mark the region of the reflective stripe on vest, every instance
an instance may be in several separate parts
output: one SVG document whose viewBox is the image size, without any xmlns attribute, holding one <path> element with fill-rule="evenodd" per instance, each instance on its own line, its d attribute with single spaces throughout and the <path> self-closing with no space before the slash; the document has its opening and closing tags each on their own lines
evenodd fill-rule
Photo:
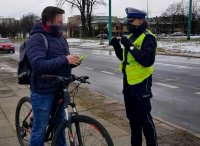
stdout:
<svg viewBox="0 0 200 146">
<path fill-rule="evenodd" d="M 127 78 L 127 81 L 129 85 L 134 85 L 140 83 L 150 76 L 153 72 L 153 70 L 154 70 L 152 66 L 148 67 L 145 67 L 138 63 L 135 59 L 131 54 L 129 51 L 127 55 L 127 60 L 128 64 L 125 66 L 125 70 Z M 147 34 L 143 33 L 133 42 L 133 45 L 135 48 L 140 50 L 144 39 L 146 35 Z M 123 48 L 123 59 L 120 65 L 119 69 L 122 71 L 123 65 L 124 60 L 125 62 L 125 48 Z M 148 29 L 147 31 L 149 34 L 154 36 Z M 130 38 L 133 34 L 130 34 L 128 37 L 129 40 Z"/>
</svg>

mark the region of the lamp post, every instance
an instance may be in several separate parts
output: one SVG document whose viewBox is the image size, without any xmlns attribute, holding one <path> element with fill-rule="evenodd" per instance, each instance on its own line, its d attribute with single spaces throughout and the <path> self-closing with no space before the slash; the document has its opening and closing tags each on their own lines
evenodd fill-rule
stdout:
<svg viewBox="0 0 200 146">
<path fill-rule="evenodd" d="M 148 0 L 147 1 L 147 20 L 148 18 Z"/>
<path fill-rule="evenodd" d="M 109 44 L 110 46 L 112 35 L 112 24 L 111 11 L 111 0 L 109 0 L 109 31 L 108 29 L 109 35 Z"/>
<path fill-rule="evenodd" d="M 191 23 L 192 9 L 192 0 L 190 0 L 189 3 L 189 7 L 188 20 L 188 27 L 187 36 L 187 40 L 190 40 L 191 28 Z"/>
</svg>

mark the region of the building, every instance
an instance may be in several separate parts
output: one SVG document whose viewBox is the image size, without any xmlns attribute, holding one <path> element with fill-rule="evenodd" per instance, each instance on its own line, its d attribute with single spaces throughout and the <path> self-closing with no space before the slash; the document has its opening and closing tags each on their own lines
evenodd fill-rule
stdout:
<svg viewBox="0 0 200 146">
<path fill-rule="evenodd" d="M 175 15 L 177 16 L 165 17 L 162 16 L 158 17 L 148 18 L 147 21 L 149 25 L 152 32 L 156 34 L 160 34 L 163 33 L 167 34 L 171 34 L 175 32 L 180 32 L 187 33 L 187 16 L 181 15 Z M 107 16 L 93 16 L 92 19 L 93 37 L 94 37 L 99 34 L 108 34 L 108 27 L 109 17 Z M 68 18 L 67 28 L 68 28 L 67 32 L 67 36 L 70 37 L 81 37 L 82 32 L 81 25 L 81 17 L 80 15 L 76 15 Z M 120 36 L 128 31 L 127 29 L 126 22 L 125 24 L 126 17 L 122 18 L 119 18 L 115 16 L 112 16 L 112 35 L 115 36 Z M 196 22 L 195 23 L 196 27 L 194 32 L 198 34 L 200 33 L 200 21 Z M 194 30 L 194 22 L 192 22 L 192 30 Z"/>
<path fill-rule="evenodd" d="M 109 17 L 107 16 L 93 16 L 92 19 L 93 37 L 94 37 L 99 34 L 108 34 L 108 25 Z M 81 17 L 80 15 L 76 15 L 72 17 L 70 17 L 68 18 L 67 29 L 67 36 L 70 37 L 81 37 Z M 120 36 L 122 33 L 127 31 L 124 21 L 125 21 L 125 18 L 117 18 L 116 16 L 112 16 L 112 35 L 116 36 Z"/>
<path fill-rule="evenodd" d="M 14 18 L 6 18 L 0 17 L 0 24 L 4 24 L 2 23 L 7 24 L 11 24 L 15 22 L 17 20 Z"/>
</svg>

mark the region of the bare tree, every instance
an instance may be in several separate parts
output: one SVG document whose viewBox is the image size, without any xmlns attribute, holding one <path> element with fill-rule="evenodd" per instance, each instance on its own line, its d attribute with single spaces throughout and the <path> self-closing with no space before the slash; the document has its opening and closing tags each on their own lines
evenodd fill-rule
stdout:
<svg viewBox="0 0 200 146">
<path fill-rule="evenodd" d="M 174 2 L 175 3 L 170 4 L 168 8 L 166 10 L 162 15 L 162 16 L 167 17 L 171 17 L 171 23 L 172 23 L 171 27 L 171 31 L 174 32 L 174 29 L 176 17 L 179 13 L 180 8 L 181 10 L 181 5 L 178 4 Z"/>
<path fill-rule="evenodd" d="M 82 32 L 84 36 L 85 34 L 85 36 L 89 33 L 91 36 L 92 32 L 92 24 L 91 26 L 92 18 L 92 14 L 94 6 L 100 5 L 104 5 L 107 4 L 103 1 L 105 0 L 59 0 L 58 3 L 59 5 L 63 5 L 65 1 L 66 2 L 69 3 L 71 8 L 76 8 L 80 11 L 82 24 Z"/>
<path fill-rule="evenodd" d="M 23 18 L 19 21 L 21 22 L 20 26 L 20 30 L 21 29 L 23 33 L 23 37 L 25 38 L 25 36 L 28 32 L 29 34 L 31 30 L 35 21 L 39 19 L 40 18 L 36 15 L 32 13 L 30 13 L 26 15 L 23 15 Z"/>
<path fill-rule="evenodd" d="M 89 36 L 92 36 L 92 22 L 91 24 L 92 20 L 92 14 L 94 7 L 100 5 L 104 5 L 105 7 L 106 4 L 104 0 L 86 0 L 86 7 L 87 11 L 86 9 L 87 18 L 88 32 L 89 30 L 88 34 L 89 32 Z"/>
<path fill-rule="evenodd" d="M 76 8 L 80 11 L 81 16 L 82 28 L 82 33 L 83 35 L 87 34 L 87 30 L 88 32 L 86 25 L 86 14 L 85 16 L 86 10 L 86 0 L 60 0 L 63 1 L 62 4 L 63 6 L 64 2 L 65 2 L 69 3 L 71 8 L 71 9 Z"/>
<path fill-rule="evenodd" d="M 180 8 L 178 13 L 179 13 L 180 16 L 182 20 L 182 24 L 179 25 L 183 25 L 182 26 L 185 33 L 186 31 L 187 26 L 186 28 L 187 20 L 186 22 L 187 18 L 186 19 L 187 15 L 187 6 L 186 8 L 187 4 L 186 6 L 186 0 L 182 0 L 176 4 L 178 5 L 178 8 Z"/>
</svg>

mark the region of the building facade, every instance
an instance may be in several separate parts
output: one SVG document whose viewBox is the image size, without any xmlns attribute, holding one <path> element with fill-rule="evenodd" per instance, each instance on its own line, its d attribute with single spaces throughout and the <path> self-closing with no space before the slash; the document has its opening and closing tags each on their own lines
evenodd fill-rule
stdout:
<svg viewBox="0 0 200 146">
<path fill-rule="evenodd" d="M 156 34 L 160 34 L 163 33 L 167 34 L 171 34 L 175 32 L 182 32 L 186 34 L 187 32 L 187 17 L 185 16 L 178 15 L 174 17 L 161 17 L 148 18 L 147 21 L 149 25 L 152 32 Z M 99 34 L 108 34 L 108 27 L 109 17 L 107 16 L 93 16 L 92 19 L 93 37 L 94 37 Z M 68 18 L 67 29 L 67 37 L 81 37 L 82 30 L 81 29 L 81 17 L 80 15 L 76 15 Z M 112 35 L 115 36 L 120 36 L 128 32 L 125 21 L 127 17 L 123 18 L 119 18 L 114 16 L 112 16 Z M 200 34 L 200 21 L 196 21 L 194 26 L 193 21 L 192 23 L 192 28 L 191 28 L 195 33 Z"/>
</svg>

